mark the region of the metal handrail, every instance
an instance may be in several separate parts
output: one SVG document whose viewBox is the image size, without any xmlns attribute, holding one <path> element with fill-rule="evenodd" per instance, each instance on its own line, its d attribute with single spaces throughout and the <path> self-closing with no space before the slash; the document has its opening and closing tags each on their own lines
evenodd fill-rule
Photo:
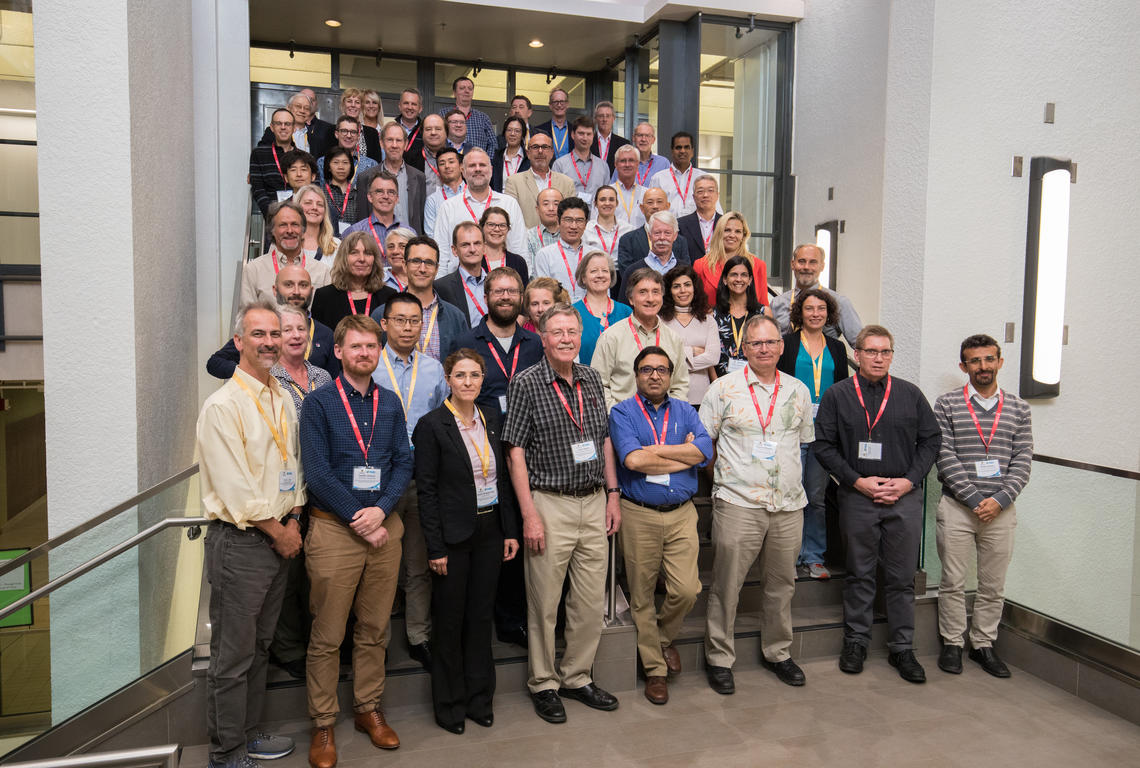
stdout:
<svg viewBox="0 0 1140 768">
<path fill-rule="evenodd" d="M 105 766 L 109 768 L 178 768 L 180 759 L 181 746 L 176 743 L 161 746 L 88 754 L 72 755 L 63 757 L 29 761 L 8 764 L 9 768 L 101 768 Z"/>
<path fill-rule="evenodd" d="M 0 610 L 0 620 L 82 576 L 100 565 L 137 546 L 144 541 L 171 527 L 186 527 L 191 529 L 188 534 L 191 539 L 197 538 L 200 533 L 200 527 L 209 523 L 206 518 L 196 517 L 194 518 L 167 518 L 158 522 L 103 553 L 92 558 Z"/>
<path fill-rule="evenodd" d="M 49 552 L 67 542 L 168 489 L 174 485 L 196 474 L 199 470 L 199 464 L 194 464 L 187 468 L 98 515 L 53 538 L 13 559 L 0 562 L 0 576 Z"/>
</svg>

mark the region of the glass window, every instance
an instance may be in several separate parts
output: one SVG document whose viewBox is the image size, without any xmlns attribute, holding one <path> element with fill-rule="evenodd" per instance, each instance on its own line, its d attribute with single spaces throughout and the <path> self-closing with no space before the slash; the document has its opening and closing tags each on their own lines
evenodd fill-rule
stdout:
<svg viewBox="0 0 1140 768">
<path fill-rule="evenodd" d="M 377 68 L 375 57 L 346 54 L 339 55 L 341 89 L 353 88 L 375 90 L 382 94 L 397 97 L 403 89 L 417 86 L 417 61 L 384 57 Z"/>
<path fill-rule="evenodd" d="M 0 75 L 0 79 L 9 79 L 30 82 L 34 81 L 34 67 L 32 21 L 32 13 L 9 10 L 0 10 Z"/>
<path fill-rule="evenodd" d="M 539 123 L 549 119 L 549 93 L 556 88 L 560 88 L 568 94 L 568 110 L 586 110 L 585 81 L 583 77 L 558 75 L 547 84 L 547 74 L 520 71 L 516 73 L 516 93 L 530 97 L 536 110 L 541 109 L 545 116 Z"/>
<path fill-rule="evenodd" d="M 453 103 L 453 82 L 460 77 L 471 78 L 474 84 L 474 101 L 478 102 L 507 104 L 507 71 L 503 69 L 482 68 L 476 76 L 472 67 L 465 64 L 435 63 L 435 98 L 441 104 Z M 491 116 L 494 123 L 496 116 Z"/>
<path fill-rule="evenodd" d="M 331 55 L 326 53 L 295 52 L 292 58 L 288 50 L 250 47 L 250 82 L 274 83 L 316 88 L 331 88 Z"/>
</svg>

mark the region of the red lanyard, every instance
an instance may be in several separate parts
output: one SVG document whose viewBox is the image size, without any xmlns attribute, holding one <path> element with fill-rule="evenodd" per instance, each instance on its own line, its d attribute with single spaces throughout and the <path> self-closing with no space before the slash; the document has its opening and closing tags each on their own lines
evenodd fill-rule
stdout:
<svg viewBox="0 0 1140 768">
<path fill-rule="evenodd" d="M 670 165 L 669 170 L 676 189 L 680 197 L 682 206 L 686 205 L 686 201 L 692 179 L 692 166 L 688 169 L 686 186 L 684 192 L 681 191 L 672 165 Z"/>
<path fill-rule="evenodd" d="M 748 386 L 754 405 L 759 422 L 762 428 L 762 434 L 766 440 L 766 428 L 771 425 L 774 413 L 774 409 L 777 399 L 780 386 L 780 376 L 778 371 L 776 375 L 776 384 L 771 399 L 766 420 L 761 414 L 761 410 L 754 389 L 748 381 L 748 368 L 746 367 L 745 372 L 746 386 Z M 756 384 L 761 384 L 758 378 Z"/>
<path fill-rule="evenodd" d="M 470 289 L 466 280 L 463 278 L 462 283 L 463 287 L 467 295 L 471 300 L 480 314 L 480 316 L 486 315 L 486 310 L 478 300 L 474 294 Z"/>
<path fill-rule="evenodd" d="M 514 353 L 510 372 L 508 373 L 495 347 L 498 343 L 494 340 L 488 346 L 489 350 L 508 381 L 512 380 L 515 373 L 521 348 L 521 344 L 517 345 Z"/>
<path fill-rule="evenodd" d="M 281 176 L 282 180 L 287 182 L 285 175 L 282 170 L 277 154 L 277 144 L 272 144 L 271 148 L 274 160 L 278 171 Z"/>
<path fill-rule="evenodd" d="M 869 411 L 867 411 L 859 382 L 858 373 L 854 378 L 854 384 L 858 399 L 864 410 L 868 427 L 868 438 L 870 438 L 871 432 L 882 416 L 885 410 L 890 395 L 892 383 L 891 377 L 887 374 L 884 396 L 874 422 L 871 421 Z"/>
<path fill-rule="evenodd" d="M 599 134 L 597 139 L 599 148 L 599 155 L 601 159 L 606 160 L 609 150 L 609 146 L 612 140 L 612 135 L 608 138 L 604 140 L 604 146 L 603 144 L 603 140 L 600 134 Z"/>
<path fill-rule="evenodd" d="M 592 173 L 593 164 L 592 163 L 592 157 L 590 160 L 590 166 L 584 180 L 578 168 L 578 160 L 575 156 L 572 160 L 572 164 L 576 174 L 583 188 L 587 188 L 590 177 Z"/>
<path fill-rule="evenodd" d="M 963 386 L 963 393 L 969 413 L 978 432 L 979 436 L 983 443 L 987 456 L 999 423 L 1004 402 L 1004 392 L 999 390 L 997 407 L 993 422 L 988 439 L 984 436 L 980 422 L 972 405 L 968 392 L 968 386 Z"/>
<path fill-rule="evenodd" d="M 341 377 L 337 377 L 336 384 L 341 399 L 349 419 L 357 441 L 363 453 L 366 467 L 368 464 L 368 454 L 374 434 L 379 398 L 379 393 L 378 391 L 373 394 L 372 418 L 372 428 L 370 432 L 370 436 L 367 444 L 363 440 L 362 435 L 349 404 L 342 382 Z"/>
<path fill-rule="evenodd" d="M 522 152 L 520 151 L 513 162 L 514 169 L 511 168 L 512 163 L 511 159 L 504 154 L 504 167 L 505 177 L 509 177 L 512 173 L 517 171 L 522 161 Z"/>
<path fill-rule="evenodd" d="M 280 269 L 279 258 L 279 252 L 277 251 L 275 246 L 273 246 L 269 255 L 271 258 L 275 273 L 274 275 L 279 274 Z M 306 259 L 304 251 L 302 249 L 300 265 L 303 269 L 305 267 Z"/>
<path fill-rule="evenodd" d="M 448 198 L 448 191 L 449 187 L 446 185 L 441 185 L 441 194 L 445 202 Z M 462 194 L 466 187 L 466 183 L 461 180 L 459 187 L 459 191 L 453 194 Z"/>
<path fill-rule="evenodd" d="M 536 227 L 536 231 L 540 244 L 540 248 L 545 246 L 544 237 L 544 230 L 541 224 Z"/>
<path fill-rule="evenodd" d="M 620 230 L 620 226 L 615 226 L 614 236 L 611 245 L 607 247 L 604 240 L 600 226 L 596 224 L 595 229 L 604 251 L 608 255 L 612 255 L 614 247 L 616 247 Z"/>
<path fill-rule="evenodd" d="M 398 291 L 403 292 L 405 289 L 405 285 L 394 275 L 390 271 L 389 276 L 396 284 Z"/>
<path fill-rule="evenodd" d="M 613 299 L 609 298 L 606 310 L 601 316 L 595 315 L 589 305 L 588 297 L 583 299 L 583 303 L 589 313 L 593 316 L 598 318 L 603 329 L 608 329 L 609 321 L 609 315 L 613 312 L 614 303 Z"/>
<path fill-rule="evenodd" d="M 351 314 L 356 315 L 357 313 L 355 303 L 351 296 L 351 291 L 346 291 L 346 295 L 348 298 L 348 302 L 350 306 Z M 366 303 L 366 307 L 363 314 L 370 317 L 370 310 L 373 294 L 369 293 Z"/>
<path fill-rule="evenodd" d="M 436 176 L 441 178 L 437 167 L 431 164 L 428 160 L 426 153 L 426 149 L 422 149 L 421 151 L 425 164 L 425 166 L 435 173 Z"/>
<path fill-rule="evenodd" d="M 575 419 L 568 402 L 556 380 L 552 383 L 563 406 L 574 425 L 584 434 L 584 424 Z M 581 382 L 577 380 L 576 384 L 579 409 L 579 414 L 582 418 L 584 423 L 584 408 Z"/>
<path fill-rule="evenodd" d="M 382 257 L 386 260 L 386 250 L 384 244 L 377 234 L 372 222 L 372 216 L 369 216 L 368 223 L 370 228 L 379 248 Z"/>
<path fill-rule="evenodd" d="M 562 247 L 562 242 L 560 238 L 557 244 L 569 277 L 570 285 L 573 286 L 575 282 L 574 278 L 574 274 L 570 267 L 567 257 Z M 582 246 L 579 244 L 577 256 L 577 260 L 580 261 L 582 253 Z"/>
<path fill-rule="evenodd" d="M 646 168 L 644 174 L 639 171 L 636 177 L 636 184 L 639 185 L 644 186 L 645 181 L 648 179 L 650 170 L 652 165 L 652 155 L 650 160 L 646 162 Z M 640 168 L 640 162 L 639 164 L 639 170 Z"/>
<path fill-rule="evenodd" d="M 407 140 L 405 148 L 405 152 L 409 151 L 420 131 L 420 125 L 417 125 L 416 130 L 411 134 Z"/>
<path fill-rule="evenodd" d="M 478 224 L 479 218 L 475 213 L 469 201 L 468 197 L 464 192 L 463 201 L 473 220 Z M 490 207 L 493 201 L 493 195 L 489 194 L 484 206 L 484 213 L 488 207 Z"/>
<path fill-rule="evenodd" d="M 548 171 L 546 178 L 546 188 L 552 188 L 552 172 Z M 537 174 L 532 174 L 536 179 L 538 178 Z"/>
<path fill-rule="evenodd" d="M 655 426 L 647 410 L 642 402 L 642 399 L 639 395 L 636 399 L 640 408 L 648 423 L 653 435 L 654 444 L 658 445 L 662 445 L 666 444 L 667 433 L 669 421 L 669 406 L 667 400 L 664 409 L 665 413 L 662 430 L 659 436 Z"/>
<path fill-rule="evenodd" d="M 345 191 L 343 201 L 341 207 L 340 216 L 343 217 L 346 211 L 349 198 L 349 194 Z M 328 192 L 330 200 L 335 200 L 332 191 L 331 186 L 326 182 L 326 189 Z"/>
<path fill-rule="evenodd" d="M 643 345 L 633 323 L 632 316 L 626 319 L 637 344 L 639 351 L 642 349 Z M 660 346 L 660 320 L 656 329 L 655 346 Z"/>
<path fill-rule="evenodd" d="M 711 240 L 711 238 L 715 230 L 715 224 L 710 226 L 709 235 L 703 238 L 703 242 L 705 250 L 707 253 Z M 698 217 L 698 225 L 700 228 L 701 221 Z M 715 212 L 714 214 L 714 220 L 715 218 Z"/>
</svg>

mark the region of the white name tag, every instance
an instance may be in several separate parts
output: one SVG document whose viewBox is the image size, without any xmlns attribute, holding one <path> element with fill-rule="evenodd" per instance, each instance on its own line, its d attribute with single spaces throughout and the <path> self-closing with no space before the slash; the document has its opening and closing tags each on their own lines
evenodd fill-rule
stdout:
<svg viewBox="0 0 1140 768">
<path fill-rule="evenodd" d="M 571 445 L 572 453 L 575 463 L 583 463 L 596 460 L 597 458 L 596 448 L 593 440 L 587 440 Z"/>
<path fill-rule="evenodd" d="M 286 201 L 292 199 L 293 195 L 293 190 L 287 189 L 285 190 L 280 190 L 276 192 L 277 200 L 280 201 Z"/>
<path fill-rule="evenodd" d="M 655 475 L 646 475 L 646 482 L 663 486 L 670 486 L 670 474 L 657 474 Z"/>
<path fill-rule="evenodd" d="M 279 492 L 290 492 L 296 490 L 296 471 L 289 469 L 279 471 Z"/>
<path fill-rule="evenodd" d="M 381 469 L 367 466 L 358 466 L 353 468 L 353 490 L 359 490 L 370 491 L 379 490 L 381 485 Z"/>
<path fill-rule="evenodd" d="M 858 458 L 866 460 L 881 460 L 882 454 L 882 444 L 877 442 L 860 442 L 858 446 Z"/>
<path fill-rule="evenodd" d="M 507 395 L 501 395 L 498 399 L 501 412 L 504 414 L 507 412 Z"/>
<path fill-rule="evenodd" d="M 739 359 L 731 358 L 730 357 L 727 368 L 728 372 L 733 372 L 741 370 L 745 367 L 747 361 Z"/>
<path fill-rule="evenodd" d="M 477 507 L 482 508 L 487 507 L 497 503 L 498 497 L 497 485 L 491 485 L 486 487 L 477 487 Z"/>
<path fill-rule="evenodd" d="M 776 452 L 778 446 L 777 442 L 757 439 L 753 441 L 752 452 L 753 459 L 764 460 L 775 460 Z"/>
<path fill-rule="evenodd" d="M 818 414 L 819 407 L 820 403 L 812 403 L 812 415 L 813 419 L 817 418 Z"/>
<path fill-rule="evenodd" d="M 351 223 L 344 221 L 340 221 L 338 224 L 338 230 L 339 234 L 343 237 L 346 232 L 352 225 Z"/>
<path fill-rule="evenodd" d="M 975 461 L 977 477 L 981 478 L 1000 477 L 1001 475 L 999 460 L 994 459 Z"/>
</svg>

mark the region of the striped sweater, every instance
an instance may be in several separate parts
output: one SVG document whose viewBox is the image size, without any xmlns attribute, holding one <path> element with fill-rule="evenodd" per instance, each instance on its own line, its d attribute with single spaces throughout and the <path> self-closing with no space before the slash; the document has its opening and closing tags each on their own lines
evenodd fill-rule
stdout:
<svg viewBox="0 0 1140 768">
<path fill-rule="evenodd" d="M 1004 403 L 999 424 L 987 451 L 967 407 L 961 387 L 940 396 L 935 403 L 934 412 L 942 433 L 942 441 L 936 465 L 944 493 L 972 509 L 991 496 L 1004 508 L 1014 501 L 1029 479 L 1033 449 L 1031 414 L 1027 402 L 1008 392 L 1004 392 Z M 974 400 L 974 411 L 983 432 L 989 438 L 997 405 L 987 412 Z M 979 478 L 975 462 L 987 459 L 999 460 L 1000 477 Z"/>
</svg>

